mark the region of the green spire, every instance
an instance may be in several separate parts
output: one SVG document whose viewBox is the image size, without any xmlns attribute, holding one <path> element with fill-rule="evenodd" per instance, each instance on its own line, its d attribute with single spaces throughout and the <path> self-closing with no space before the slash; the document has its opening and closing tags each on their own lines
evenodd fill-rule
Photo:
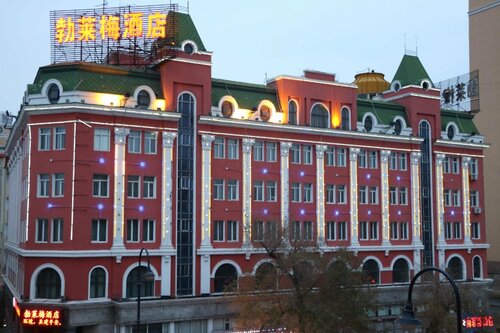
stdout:
<svg viewBox="0 0 500 333">
<path fill-rule="evenodd" d="M 177 43 L 182 43 L 183 41 L 190 40 L 194 42 L 197 46 L 199 51 L 206 51 L 205 47 L 190 15 L 188 14 L 177 12 L 170 12 L 169 15 L 175 16 L 175 18 L 171 17 L 170 22 L 174 21 L 177 26 Z"/>
<path fill-rule="evenodd" d="M 433 86 L 432 81 L 426 71 L 424 67 L 417 56 L 405 54 L 399 66 L 393 79 L 393 82 L 397 80 L 401 83 L 401 86 L 416 85 L 420 86 L 423 79 L 425 79 L 431 82 L 432 87 Z"/>
</svg>

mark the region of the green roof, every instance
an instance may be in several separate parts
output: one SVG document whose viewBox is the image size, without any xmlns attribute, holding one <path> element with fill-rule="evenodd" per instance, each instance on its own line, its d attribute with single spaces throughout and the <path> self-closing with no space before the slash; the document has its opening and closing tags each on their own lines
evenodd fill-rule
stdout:
<svg viewBox="0 0 500 333">
<path fill-rule="evenodd" d="M 420 86 L 423 79 L 428 79 L 432 85 L 432 81 L 426 71 L 424 67 L 417 56 L 414 56 L 405 54 L 399 66 L 393 79 L 393 82 L 397 80 L 401 83 L 401 86 L 414 85 Z"/>
<path fill-rule="evenodd" d="M 196 44 L 199 51 L 206 51 L 205 47 L 195 26 L 194 23 L 189 14 L 182 13 L 176 12 L 169 12 L 169 19 L 175 20 L 175 26 L 177 27 L 177 31 L 176 40 L 177 44 L 176 46 L 180 47 L 180 45 L 183 41 L 190 40 Z"/>
<path fill-rule="evenodd" d="M 361 122 L 363 120 L 363 116 L 368 112 L 374 114 L 377 119 L 377 123 L 380 124 L 388 125 L 393 122 L 395 117 L 399 116 L 403 118 L 408 125 L 409 123 L 406 113 L 405 107 L 401 105 L 395 103 L 377 100 L 365 99 L 357 98 L 357 121 Z"/>
<path fill-rule="evenodd" d="M 258 106 L 262 100 L 268 100 L 273 103 L 277 111 L 281 112 L 276 90 L 265 85 L 254 84 L 218 79 L 212 79 L 212 106 L 218 106 L 221 98 L 227 95 L 232 96 L 238 104 L 238 108 L 251 109 Z"/>
<path fill-rule="evenodd" d="M 160 74 L 152 70 L 144 69 L 131 69 L 126 67 L 80 62 L 75 62 L 45 66 L 40 68 L 35 79 L 33 84 L 28 85 L 28 94 L 35 94 L 40 93 L 45 82 L 50 79 L 56 79 L 61 82 L 64 91 L 84 91 L 117 94 L 132 94 L 137 87 L 142 85 L 146 85 L 152 88 L 159 98 L 163 98 L 163 92 L 161 87 Z"/>
<path fill-rule="evenodd" d="M 473 115 L 469 113 L 461 111 L 441 110 L 441 127 L 442 131 L 445 131 L 448 124 L 451 122 L 455 123 L 458 127 L 460 133 L 464 133 L 473 134 L 471 133 L 480 134 L 477 128 L 473 122 Z"/>
</svg>

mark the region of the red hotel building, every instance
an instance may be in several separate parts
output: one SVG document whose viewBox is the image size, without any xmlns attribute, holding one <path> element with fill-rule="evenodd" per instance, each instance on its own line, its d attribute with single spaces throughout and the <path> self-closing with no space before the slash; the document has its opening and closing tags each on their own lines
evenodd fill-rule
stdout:
<svg viewBox="0 0 500 333">
<path fill-rule="evenodd" d="M 41 67 L 26 92 L 22 106 L 5 149 L 7 178 L 5 242 L 5 283 L 7 295 L 19 303 L 20 315 L 8 306 L 9 324 L 18 327 L 18 332 L 44 332 L 42 321 L 60 312 L 60 332 L 131 332 L 135 322 L 138 281 L 148 260 L 155 279 L 142 285 L 142 323 L 148 332 L 204 332 L 231 331 L 233 314 L 221 294 L 225 283 L 254 273 L 269 260 L 258 243 L 265 235 L 281 228 L 290 239 L 312 240 L 326 253 L 345 246 L 365 259 L 363 268 L 382 291 L 403 294 L 412 276 L 427 265 L 448 269 L 456 280 L 483 280 L 486 273 L 485 215 L 483 209 L 483 151 L 487 147 L 473 122 L 471 113 L 441 110 L 439 94 L 417 56 L 405 55 L 391 84 L 362 93 L 355 84 L 338 82 L 333 74 L 305 70 L 303 77 L 284 75 L 269 80 L 266 85 L 244 83 L 211 78 L 211 53 L 206 50 L 188 14 L 177 13 L 184 39 L 175 45 L 175 56 L 141 68 L 81 62 L 61 63 Z M 379 316 L 399 314 L 404 297 L 395 302 L 390 300 L 377 312 Z M 360 80 L 384 77 L 376 73 L 367 73 L 359 78 L 359 88 L 367 85 Z M 38 325 L 33 329 L 24 321 L 31 317 Z M 139 251 L 144 248 L 142 264 L 139 269 Z"/>
</svg>

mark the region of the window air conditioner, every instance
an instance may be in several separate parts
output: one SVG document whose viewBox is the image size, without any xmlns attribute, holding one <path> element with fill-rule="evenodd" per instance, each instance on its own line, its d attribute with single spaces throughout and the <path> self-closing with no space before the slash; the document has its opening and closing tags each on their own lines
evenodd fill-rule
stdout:
<svg viewBox="0 0 500 333">
<path fill-rule="evenodd" d="M 482 212 L 482 208 L 480 207 L 474 207 L 474 214 L 481 214 Z"/>
</svg>

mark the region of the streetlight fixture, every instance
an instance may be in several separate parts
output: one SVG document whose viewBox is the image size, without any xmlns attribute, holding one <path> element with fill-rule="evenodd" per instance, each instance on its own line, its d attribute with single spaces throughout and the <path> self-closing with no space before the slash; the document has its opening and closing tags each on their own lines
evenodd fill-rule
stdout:
<svg viewBox="0 0 500 333">
<path fill-rule="evenodd" d="M 137 333 L 140 333 L 140 313 L 141 293 L 141 286 L 143 282 L 148 282 L 154 280 L 155 276 L 150 267 L 150 259 L 148 249 L 142 248 L 139 255 L 138 272 L 138 277 L 139 279 L 137 285 L 137 321 L 136 323 Z M 147 267 L 145 272 L 141 274 L 141 269 L 142 265 L 141 264 L 143 250 L 146 254 L 147 262 Z"/>
<path fill-rule="evenodd" d="M 449 274 L 442 270 L 438 268 L 434 267 L 427 267 L 420 271 L 415 275 L 411 281 L 409 288 L 407 302 L 401 316 L 397 321 L 399 322 L 402 327 L 417 327 L 421 325 L 421 322 L 416 318 L 413 310 L 412 299 L 412 295 L 413 287 L 417 279 L 424 273 L 430 271 L 435 271 L 443 274 L 450 283 L 453 288 L 455 297 L 456 305 L 456 319 L 457 333 L 461 333 L 462 331 L 461 304 L 461 300 L 459 291 L 457 286 L 453 279 Z"/>
</svg>

